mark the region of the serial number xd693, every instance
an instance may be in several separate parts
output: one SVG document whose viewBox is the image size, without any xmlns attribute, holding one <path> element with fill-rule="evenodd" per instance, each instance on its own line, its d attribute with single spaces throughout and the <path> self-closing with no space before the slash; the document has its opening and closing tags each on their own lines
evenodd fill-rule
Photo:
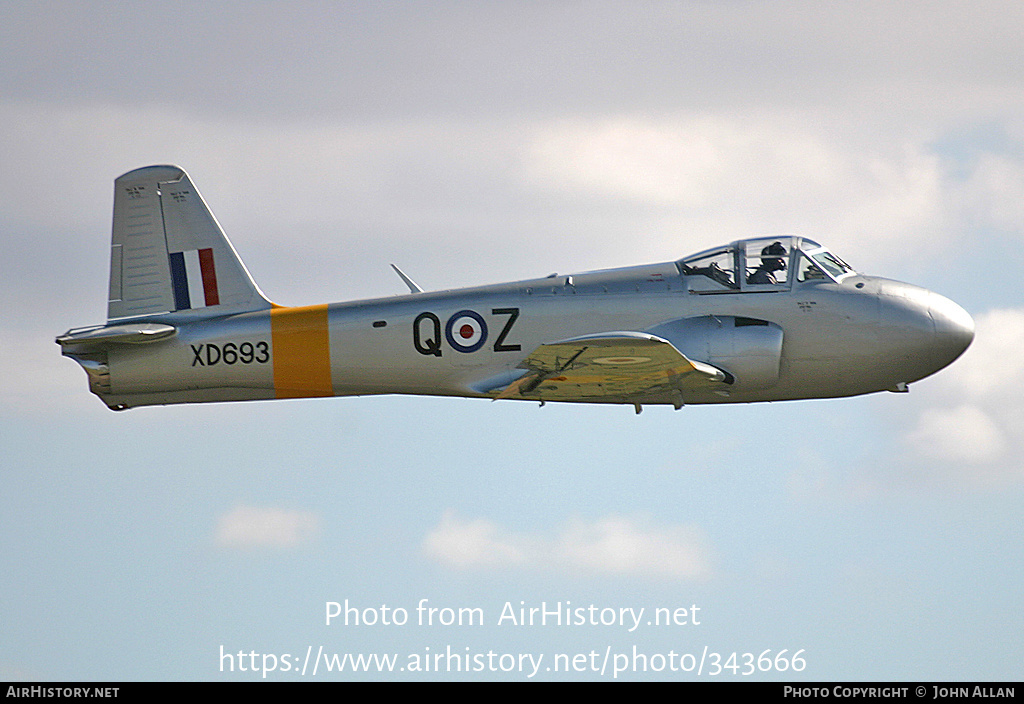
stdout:
<svg viewBox="0 0 1024 704">
<path fill-rule="evenodd" d="M 240 343 L 228 342 L 220 345 L 207 343 L 206 344 L 190 345 L 193 353 L 193 358 L 191 366 L 213 366 L 219 364 L 266 364 L 270 359 L 269 344 L 265 341 L 245 341 Z"/>
</svg>

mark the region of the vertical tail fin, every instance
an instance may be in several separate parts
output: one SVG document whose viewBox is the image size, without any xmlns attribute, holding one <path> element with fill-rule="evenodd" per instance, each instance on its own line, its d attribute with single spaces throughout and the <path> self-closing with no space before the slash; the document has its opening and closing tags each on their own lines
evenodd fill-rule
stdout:
<svg viewBox="0 0 1024 704">
<path fill-rule="evenodd" d="M 108 310 L 108 321 L 169 312 L 192 312 L 197 317 L 267 309 L 272 305 L 259 290 L 186 172 L 175 165 L 157 165 L 134 170 L 115 179 L 115 189 Z"/>
</svg>

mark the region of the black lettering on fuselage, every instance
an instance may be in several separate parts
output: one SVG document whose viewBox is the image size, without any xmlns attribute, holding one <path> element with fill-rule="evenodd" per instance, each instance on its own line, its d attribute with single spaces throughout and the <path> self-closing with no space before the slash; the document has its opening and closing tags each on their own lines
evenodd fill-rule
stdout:
<svg viewBox="0 0 1024 704">
<path fill-rule="evenodd" d="M 491 310 L 493 315 L 508 315 L 509 317 L 497 338 L 493 346 L 494 352 L 521 351 L 521 344 L 505 344 L 505 340 L 519 316 L 520 311 L 519 308 L 496 308 Z"/>
<path fill-rule="evenodd" d="M 420 313 L 413 321 L 413 341 L 415 349 L 421 354 L 442 357 L 441 334 L 442 327 L 439 317 L 432 312 L 427 311 Z M 492 315 L 508 316 L 492 347 L 494 352 L 506 352 L 521 351 L 521 344 L 505 342 L 520 314 L 518 306 L 509 308 L 495 308 L 491 310 Z M 471 311 L 460 311 L 477 319 L 484 340 L 476 343 L 481 346 L 486 338 L 486 326 L 481 316 Z M 459 349 L 450 337 L 449 344 L 462 353 L 476 351 L 476 346 L 471 349 Z M 451 326 L 457 314 L 447 324 Z M 449 334 L 454 334 L 449 330 Z"/>
<path fill-rule="evenodd" d="M 441 344 L 441 324 L 439 318 L 434 314 L 430 312 L 423 312 L 415 318 L 413 326 L 413 340 L 415 349 L 421 354 L 434 356 L 438 357 L 442 357 Z M 428 329 L 428 333 L 433 336 L 423 337 L 421 330 L 422 323 L 427 320 L 431 321 L 432 325 Z"/>
<path fill-rule="evenodd" d="M 246 341 L 239 343 L 229 342 L 219 345 L 210 343 L 206 344 L 190 345 L 193 355 L 192 366 L 214 366 L 220 363 L 231 365 L 238 364 L 267 363 L 270 359 L 270 347 L 266 341 Z"/>
</svg>

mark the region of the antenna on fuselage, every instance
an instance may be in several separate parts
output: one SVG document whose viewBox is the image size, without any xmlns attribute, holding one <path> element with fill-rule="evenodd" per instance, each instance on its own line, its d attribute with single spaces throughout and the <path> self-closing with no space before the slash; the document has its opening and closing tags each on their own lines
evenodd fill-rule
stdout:
<svg viewBox="0 0 1024 704">
<path fill-rule="evenodd" d="M 409 288 L 411 293 L 415 294 L 418 293 L 423 293 L 423 289 L 420 287 L 403 272 L 399 267 L 392 263 L 390 265 L 398 275 Z"/>
</svg>

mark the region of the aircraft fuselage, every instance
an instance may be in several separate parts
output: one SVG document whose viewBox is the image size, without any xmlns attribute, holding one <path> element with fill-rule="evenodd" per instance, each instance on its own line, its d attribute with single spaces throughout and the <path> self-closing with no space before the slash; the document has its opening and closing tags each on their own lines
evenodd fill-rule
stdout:
<svg viewBox="0 0 1024 704">
<path fill-rule="evenodd" d="M 788 291 L 701 293 L 687 291 L 673 263 L 471 288 L 317 306 L 271 309 L 191 322 L 170 314 L 148 319 L 175 326 L 175 338 L 153 344 L 116 346 L 109 351 L 109 404 L 124 407 L 154 403 L 383 394 L 415 394 L 492 397 L 488 390 L 509 384 L 523 372 L 517 366 L 531 350 L 548 341 L 575 337 L 599 330 L 647 330 L 673 319 L 729 317 L 772 322 L 784 331 L 776 382 L 762 388 L 745 388 L 741 377 L 729 388 L 681 394 L 684 404 L 744 402 L 847 396 L 897 389 L 936 371 L 957 357 L 970 338 L 969 318 L 946 298 L 908 284 L 857 275 L 840 283 L 813 282 Z M 640 403 L 673 403 L 675 397 L 661 394 Z"/>
<path fill-rule="evenodd" d="M 898 391 L 953 362 L 973 340 L 971 317 L 952 301 L 913 285 L 861 275 L 818 243 L 795 235 L 741 240 L 676 261 L 437 292 L 424 292 L 399 271 L 412 293 L 388 298 L 291 308 L 273 305 L 258 289 L 186 173 L 178 167 L 163 165 L 137 169 L 116 179 L 107 325 L 70 330 L 56 340 L 87 372 L 91 389 L 111 408 L 178 403 L 382 394 L 411 394 L 547 401 L 673 405 L 747 402 L 849 396 L 887 390 Z"/>
</svg>

